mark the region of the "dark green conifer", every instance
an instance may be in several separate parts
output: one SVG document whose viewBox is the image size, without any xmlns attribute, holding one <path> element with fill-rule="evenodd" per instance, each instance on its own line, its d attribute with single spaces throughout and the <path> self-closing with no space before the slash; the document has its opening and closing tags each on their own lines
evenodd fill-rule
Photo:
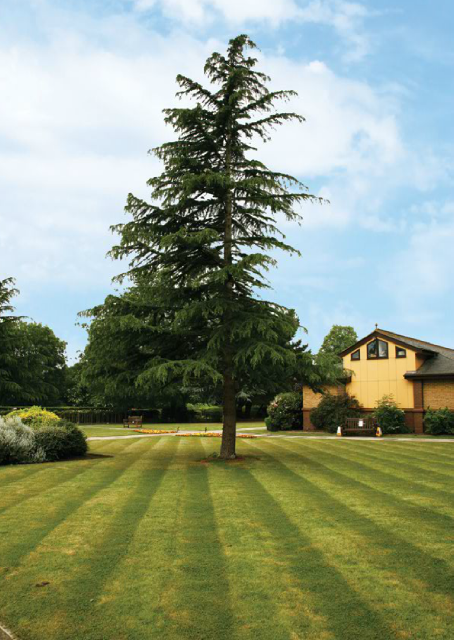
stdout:
<svg viewBox="0 0 454 640">
<path fill-rule="evenodd" d="M 269 77 L 255 69 L 258 60 L 246 55 L 246 49 L 255 49 L 255 44 L 244 34 L 230 41 L 226 57 L 214 52 L 206 62 L 205 73 L 210 82 L 208 88 L 184 76 L 177 76 L 181 98 L 195 100 L 195 106 L 165 109 L 165 120 L 177 133 L 177 139 L 153 150 L 164 165 L 163 173 L 147 182 L 152 189 L 152 204 L 129 195 L 126 210 L 133 220 L 113 227 L 121 236 L 120 244 L 112 249 L 112 257 L 129 259 L 130 268 L 127 274 L 132 280 L 145 279 L 151 288 L 155 305 L 172 318 L 172 332 L 191 347 L 187 358 L 155 357 L 148 370 L 149 379 L 164 385 L 177 377 L 187 384 L 202 378 L 222 383 L 224 419 L 221 458 L 232 458 L 235 454 L 237 370 L 246 366 L 252 370 L 275 363 L 280 367 L 294 363 L 295 350 L 282 345 L 281 334 L 292 334 L 294 317 L 288 310 L 259 296 L 258 292 L 268 286 L 263 273 L 276 263 L 271 254 L 277 249 L 295 253 L 275 224 L 278 214 L 294 222 L 301 218 L 293 207 L 301 201 L 314 199 L 305 186 L 292 176 L 270 170 L 261 162 L 252 158 L 254 139 L 268 140 L 270 129 L 285 122 L 305 120 L 297 114 L 275 111 L 274 104 L 295 95 L 293 91 L 268 91 Z M 167 325 L 162 340 L 171 340 Z"/>
</svg>

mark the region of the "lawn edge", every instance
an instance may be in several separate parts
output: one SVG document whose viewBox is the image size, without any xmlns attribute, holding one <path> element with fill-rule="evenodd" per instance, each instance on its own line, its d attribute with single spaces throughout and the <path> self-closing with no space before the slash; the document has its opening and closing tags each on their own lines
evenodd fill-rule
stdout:
<svg viewBox="0 0 454 640">
<path fill-rule="evenodd" d="M 11 631 L 6 627 L 0 623 L 0 640 L 19 640 L 17 636 Z"/>
</svg>

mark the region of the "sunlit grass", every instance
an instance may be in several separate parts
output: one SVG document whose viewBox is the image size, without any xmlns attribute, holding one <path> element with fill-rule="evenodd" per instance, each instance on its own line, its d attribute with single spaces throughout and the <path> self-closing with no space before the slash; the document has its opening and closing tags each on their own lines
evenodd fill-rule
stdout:
<svg viewBox="0 0 454 640">
<path fill-rule="evenodd" d="M 209 431 L 222 429 L 222 423 L 183 423 L 144 424 L 142 428 L 164 431 L 170 430 L 191 431 Z M 88 437 L 123 436 L 135 434 L 134 428 L 123 427 L 123 425 L 109 425 L 80 425 L 80 427 Z M 266 424 L 262 421 L 254 422 L 238 422 L 238 430 L 246 429 L 248 432 L 253 430 L 262 433 Z"/>
<path fill-rule="evenodd" d="M 257 439 L 237 443 L 242 459 L 227 464 L 212 455 L 219 451 L 219 441 L 165 437 L 92 442 L 88 459 L 58 463 L 0 468 L 0 620 L 25 640 L 146 640 L 150 639 L 381 640 L 408 638 L 416 640 L 451 640 L 454 621 L 454 483 L 454 445 L 417 442 L 285 439 Z"/>
</svg>

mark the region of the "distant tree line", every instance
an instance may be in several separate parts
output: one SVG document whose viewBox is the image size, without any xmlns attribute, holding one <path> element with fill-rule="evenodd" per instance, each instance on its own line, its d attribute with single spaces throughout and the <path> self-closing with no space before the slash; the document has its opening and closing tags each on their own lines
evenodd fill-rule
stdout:
<svg viewBox="0 0 454 640">
<path fill-rule="evenodd" d="M 14 315 L 14 308 L 11 301 L 18 292 L 13 278 L 0 279 L 0 405 L 55 404 L 66 400 L 67 376 L 67 368 L 65 356 L 66 343 L 58 338 L 50 328 L 39 323 L 28 321 L 24 318 Z"/>
</svg>

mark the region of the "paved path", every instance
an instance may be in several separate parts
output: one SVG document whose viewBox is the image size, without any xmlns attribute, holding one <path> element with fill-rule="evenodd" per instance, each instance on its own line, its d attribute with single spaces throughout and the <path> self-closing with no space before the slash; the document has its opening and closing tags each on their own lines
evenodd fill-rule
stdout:
<svg viewBox="0 0 454 640">
<path fill-rule="evenodd" d="M 16 636 L 13 635 L 8 629 L 4 627 L 0 624 L 0 640 L 16 640 Z"/>
<path fill-rule="evenodd" d="M 389 442 L 387 443 L 398 442 L 427 443 L 449 443 L 454 444 L 454 439 L 440 438 L 408 438 L 404 437 L 400 438 L 380 438 L 362 437 L 340 438 L 336 436 L 309 436 L 287 435 L 256 434 L 256 438 L 281 439 L 317 440 L 338 440 L 344 442 L 366 441 L 371 442 Z M 166 436 L 171 437 L 177 437 L 183 434 L 197 435 L 204 432 L 198 431 L 193 432 L 189 431 L 180 431 L 177 433 L 150 434 L 140 434 L 121 436 L 108 436 L 88 437 L 87 441 L 112 440 L 119 440 L 137 438 L 149 438 Z M 209 433 L 220 433 L 220 430 L 214 430 Z M 237 433 L 239 435 L 244 431 L 242 430 Z"/>
</svg>

